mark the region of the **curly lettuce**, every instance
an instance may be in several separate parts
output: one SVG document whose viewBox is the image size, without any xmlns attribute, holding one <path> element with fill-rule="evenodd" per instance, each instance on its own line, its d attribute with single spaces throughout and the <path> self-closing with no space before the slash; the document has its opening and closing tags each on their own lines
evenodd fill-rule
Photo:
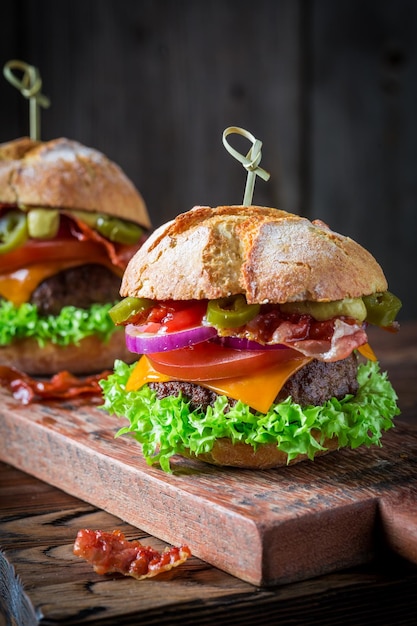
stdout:
<svg viewBox="0 0 417 626">
<path fill-rule="evenodd" d="M 251 411 L 249 406 L 240 401 L 228 408 L 226 396 L 218 396 L 213 407 L 208 407 L 206 414 L 199 410 L 190 411 L 189 404 L 181 395 L 161 399 L 146 385 L 139 390 L 126 392 L 126 384 L 134 365 L 130 366 L 121 361 L 116 361 L 114 372 L 107 379 L 100 382 L 104 399 L 103 409 L 110 413 L 128 419 L 129 425 L 121 428 L 116 435 L 131 434 L 142 446 L 142 452 L 148 464 L 159 463 L 163 471 L 170 472 L 170 457 L 175 454 L 206 453 L 211 450 L 216 439 L 226 437 L 235 442 L 243 442 L 251 445 L 256 449 L 260 444 L 274 443 L 287 454 L 288 462 L 300 454 L 305 454 L 312 460 L 317 451 L 324 449 L 323 444 L 326 438 L 338 437 L 339 446 L 355 448 L 362 445 L 380 445 L 382 433 L 394 426 L 393 418 L 400 413 L 397 404 L 397 396 L 385 373 L 381 373 L 378 363 L 369 361 L 359 365 L 358 372 L 359 390 L 356 396 L 346 395 L 342 400 L 332 399 L 321 406 L 301 407 L 289 398 L 271 407 L 267 414 Z M 322 433 L 318 442 L 313 435 L 313 431 Z"/>
<path fill-rule="evenodd" d="M 108 313 L 113 304 L 93 304 L 89 309 L 82 309 L 71 306 L 65 306 L 57 316 L 51 315 L 44 316 L 39 314 L 36 305 L 27 303 L 17 306 L 8 301 L 1 301 L 0 306 L 0 346 L 6 346 L 16 340 L 27 338 L 35 338 L 41 347 L 50 342 L 62 346 L 77 344 L 84 338 L 93 335 L 98 335 L 104 342 L 108 341 L 113 333 L 117 330 Z"/>
</svg>

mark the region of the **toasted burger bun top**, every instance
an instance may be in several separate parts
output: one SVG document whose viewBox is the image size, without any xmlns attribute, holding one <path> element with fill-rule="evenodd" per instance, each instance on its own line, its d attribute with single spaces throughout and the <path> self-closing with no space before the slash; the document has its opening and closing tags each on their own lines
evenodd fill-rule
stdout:
<svg viewBox="0 0 417 626">
<path fill-rule="evenodd" d="M 276 209 L 256 206 L 222 206 L 217 208 L 196 207 L 157 229 L 130 261 L 123 277 L 120 295 L 142 297 L 159 300 L 212 299 L 243 293 L 249 303 L 281 303 L 295 301 L 330 301 L 359 297 L 387 289 L 387 283 L 381 268 L 372 255 L 352 239 L 334 232 L 320 221 L 311 222 L 305 218 Z"/>
<path fill-rule="evenodd" d="M 143 198 L 118 165 L 111 161 L 102 153 L 72 140 L 60 138 L 45 142 L 33 141 L 28 138 L 21 138 L 7 143 L 0 144 L 0 202 L 28 206 L 73 209 L 101 212 L 137 223 L 146 228 L 150 228 L 151 224 Z"/>
</svg>

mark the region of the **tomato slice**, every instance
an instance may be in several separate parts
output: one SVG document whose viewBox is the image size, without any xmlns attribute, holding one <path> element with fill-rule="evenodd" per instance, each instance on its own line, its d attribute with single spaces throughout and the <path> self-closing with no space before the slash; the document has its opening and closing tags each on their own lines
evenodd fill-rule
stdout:
<svg viewBox="0 0 417 626">
<path fill-rule="evenodd" d="M 168 332 L 175 332 L 198 325 L 200 324 L 207 308 L 207 303 L 197 303 L 192 306 L 186 307 L 177 311 L 172 315 L 172 319 L 166 321 L 165 324 Z"/>
<path fill-rule="evenodd" d="M 200 325 L 207 310 L 207 300 L 196 301 L 161 301 L 147 313 L 146 321 L 144 320 L 142 324 L 139 324 L 141 333 L 157 333 L 160 331 L 171 333 L 177 332 Z"/>
<path fill-rule="evenodd" d="M 78 223 L 78 229 L 75 221 L 62 214 L 58 235 L 54 238 L 49 240 L 35 239 L 29 239 L 22 245 L 8 253 L 0 254 L 0 273 L 12 272 L 35 263 L 75 260 L 87 263 L 102 263 L 106 265 L 110 263 L 122 271 L 126 268 L 128 262 L 141 245 L 145 236 L 133 245 L 116 243 L 109 241 L 84 223 Z"/>
<path fill-rule="evenodd" d="M 235 377 L 246 375 L 288 359 L 288 350 L 297 355 L 297 352 L 290 349 L 257 351 L 253 350 L 248 351 L 225 348 L 212 342 L 206 342 L 167 352 L 153 353 L 146 356 L 156 370 L 173 378 L 178 378 L 182 380 L 200 381 Z"/>
<path fill-rule="evenodd" d="M 74 239 L 67 238 L 63 239 L 43 240 L 28 240 L 23 246 L 3 255 L 0 255 L 0 272 L 11 272 L 34 263 L 71 260 L 76 259 L 88 262 L 103 261 L 108 261 L 108 256 L 102 246 L 98 243 L 94 241 L 81 241 Z"/>
</svg>

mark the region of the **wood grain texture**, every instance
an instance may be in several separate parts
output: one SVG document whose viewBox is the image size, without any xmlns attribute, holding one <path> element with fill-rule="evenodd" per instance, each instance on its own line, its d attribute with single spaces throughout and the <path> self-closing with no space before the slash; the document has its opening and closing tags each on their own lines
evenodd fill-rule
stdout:
<svg viewBox="0 0 417 626">
<path fill-rule="evenodd" d="M 226 126 L 237 125 L 247 128 L 263 141 L 262 166 L 272 173 L 269 182 L 256 181 L 254 202 L 296 212 L 311 219 L 320 218 L 367 247 L 383 265 L 392 291 L 404 301 L 402 319 L 417 319 L 417 301 L 409 288 L 417 262 L 415 241 L 417 192 L 415 173 L 417 166 L 417 79 L 417 4 L 411 0 L 341 0 L 337 2 L 305 2 L 301 0 L 238 0 L 213 0 L 209 2 L 153 0 L 89 0 L 85 2 L 42 0 L 2 0 L 0 11 L 1 24 L 6 24 L 0 43 L 0 61 L 21 57 L 39 67 L 52 107 L 42 112 L 42 135 L 45 140 L 64 135 L 101 150 L 122 166 L 144 195 L 155 227 L 197 204 L 219 205 L 242 202 L 246 173 L 222 147 L 221 135 Z M 0 141 L 28 133 L 28 105 L 15 88 L 1 80 Z M 231 140 L 246 155 L 248 143 Z"/>
<path fill-rule="evenodd" d="M 49 139 L 63 135 L 99 149 L 119 163 L 142 191 L 155 227 L 196 204 L 229 204 L 242 202 L 246 177 L 245 170 L 224 150 L 221 139 L 224 128 L 231 125 L 244 126 L 264 141 L 263 160 L 275 174 L 270 183 L 257 182 L 258 203 L 274 206 L 298 206 L 299 197 L 297 153 L 299 148 L 298 125 L 298 2 L 273 2 L 261 0 L 255 11 L 250 0 L 240 0 L 238 11 L 233 0 L 206 3 L 183 0 L 174 4 L 165 0 L 150 1 L 101 2 L 94 0 L 75 5 L 71 0 L 62 0 L 59 8 L 53 0 L 38 2 L 23 0 L 17 11 L 7 6 L 15 36 L 7 54 L 19 54 L 41 68 L 45 91 L 51 99 L 52 107 L 42 113 L 43 139 Z M 12 110 L 23 100 L 18 92 L 6 84 L 9 110 L 16 129 L 17 119 Z M 19 116 L 19 131 L 28 131 L 28 117 Z M 251 144 L 237 140 L 236 146 L 246 154 Z M 10 126 L 3 130 L 5 140 L 10 138 Z"/>
<path fill-rule="evenodd" d="M 178 458 L 173 463 L 174 475 L 167 475 L 158 468 L 147 466 L 136 443 L 128 438 L 113 439 L 118 426 L 115 420 L 90 407 L 71 405 L 60 407 L 52 404 L 31 406 L 29 411 L 9 403 L 1 412 L 0 435 L 8 441 L 7 449 L 1 451 L 1 459 L 77 497 L 120 517 L 126 521 L 170 543 L 186 543 L 194 554 L 219 568 L 256 585 L 267 585 L 290 582 L 366 562 L 375 556 L 374 526 L 379 522 L 378 507 L 385 497 L 394 494 L 397 499 L 396 510 L 404 521 L 406 512 L 399 505 L 403 491 L 410 490 L 411 505 L 417 509 L 417 439 L 415 431 L 408 431 L 399 425 L 385 436 L 383 448 L 336 452 L 317 460 L 282 469 L 257 472 L 219 469 Z M 413 558 L 416 547 L 412 539 L 415 530 L 410 517 L 408 524 L 409 542 L 402 545 L 402 556 Z"/>
<path fill-rule="evenodd" d="M 110 506 L 112 490 L 124 493 L 122 514 L 117 517 L 67 493 L 34 477 L 35 472 L 44 472 L 51 462 L 38 456 L 44 442 L 23 435 L 26 440 L 15 460 L 27 468 L 27 473 L 0 462 L 0 535 L 1 555 L 6 561 L 1 591 L 3 604 L 0 608 L 10 623 L 26 625 L 22 616 L 30 615 L 29 625 L 92 624 L 149 624 L 264 624 L 279 623 L 283 626 L 342 626 L 365 623 L 369 626 L 414 626 L 417 609 L 417 566 L 409 558 L 415 559 L 415 461 L 417 413 L 417 390 L 415 374 L 417 363 L 417 323 L 406 323 L 398 335 L 378 332 L 372 333 L 372 344 L 398 392 L 403 422 L 391 433 L 387 448 L 373 450 L 369 461 L 365 450 L 358 455 L 347 450 L 318 460 L 322 471 L 315 484 L 306 465 L 293 466 L 291 475 L 273 471 L 275 494 L 271 489 L 271 472 L 222 471 L 221 488 L 212 479 L 214 469 L 181 462 L 187 473 L 172 476 L 158 498 L 159 510 L 155 515 L 155 530 L 163 517 L 173 517 L 174 507 L 187 508 L 180 498 L 167 497 L 167 491 L 187 482 L 187 500 L 202 488 L 216 503 L 212 519 L 231 501 L 235 512 L 233 534 L 238 527 L 237 523 L 250 512 L 256 520 L 258 508 L 268 514 L 289 498 L 296 515 L 301 517 L 307 506 L 314 507 L 311 527 L 306 528 L 310 560 L 321 559 L 319 544 L 330 531 L 325 523 L 327 507 L 343 505 L 350 522 L 365 530 L 359 545 L 371 560 L 365 563 L 293 583 L 259 587 L 225 572 L 194 556 L 179 568 L 152 580 L 140 582 L 118 576 L 98 576 L 87 563 L 73 556 L 72 549 L 78 528 L 88 527 L 111 531 L 116 528 L 158 549 L 165 545 L 162 540 L 124 521 L 140 499 L 144 483 L 125 485 L 114 471 L 111 480 L 102 471 L 115 454 L 113 436 L 104 436 L 104 451 L 99 463 L 91 465 L 100 484 L 105 483 Z M 78 489 L 82 489 L 83 463 L 89 447 L 88 439 L 100 438 L 107 428 L 107 422 L 96 428 L 89 422 L 87 436 L 83 431 L 85 414 L 83 408 L 80 415 L 72 415 L 72 425 L 62 420 L 60 433 L 49 437 L 52 451 L 54 439 L 66 441 L 69 432 L 81 434 L 78 457 L 71 461 L 72 475 L 78 477 Z M 58 422 L 54 409 L 43 415 L 29 406 L 27 410 L 37 428 Z M 63 483 L 68 473 L 65 454 L 49 471 Z M 3 456 L 9 437 L 13 440 L 19 428 L 19 421 L 10 424 L 5 439 L 2 431 L 0 450 Z M 140 465 L 138 452 L 130 454 L 130 442 L 126 462 L 134 473 Z M 153 484 L 161 484 L 160 470 L 148 468 Z M 349 528 L 344 543 L 353 542 L 356 530 Z M 215 529 L 217 536 L 230 530 L 219 525 Z M 306 541 L 305 537 L 295 533 L 294 541 Z M 176 535 L 170 543 L 178 544 L 182 537 Z M 247 487 L 242 499 L 241 480 Z M 301 500 L 293 500 L 296 492 L 301 493 Z M 10 397 L 1 410 L 10 407 Z M 201 535 L 206 529 L 200 524 L 198 531 Z M 43 425 L 37 422 L 39 415 L 45 420 Z M 150 511 L 147 504 L 141 515 Z M 15 590 L 5 595 L 5 588 Z M 348 457 L 356 462 L 347 464 Z"/>
<path fill-rule="evenodd" d="M 295 583 L 267 588 L 259 588 L 227 574 L 194 557 L 180 567 L 157 578 L 140 582 L 117 575 L 101 576 L 94 573 L 91 566 L 72 555 L 72 547 L 78 529 L 85 526 L 108 530 L 119 529 L 127 535 L 159 550 L 166 544 L 117 518 L 8 465 L 0 463 L 0 531 L 2 555 L 8 562 L 7 578 L 2 579 L 2 592 L 6 585 L 17 590 L 13 602 L 6 596 L 7 603 L 0 607 L 10 622 L 25 626 L 56 626 L 67 624 L 109 626 L 113 624 L 160 624 L 165 625 L 188 624 L 267 624 L 278 623 L 284 626 L 343 626 L 363 623 L 364 615 L 369 626 L 415 626 L 417 567 L 382 550 L 376 560 L 360 566 Z"/>
<path fill-rule="evenodd" d="M 316 2 L 311 9 L 311 48 L 314 52 L 310 58 L 311 100 L 311 184 L 310 211 L 332 224 L 334 229 L 354 237 L 376 255 L 386 274 L 391 290 L 404 300 L 408 319 L 417 317 L 416 301 L 411 302 L 409 284 L 413 273 L 410 263 L 415 251 L 415 202 L 408 190 L 415 187 L 415 167 L 412 163 L 417 139 L 417 125 L 408 123 L 413 117 L 417 99 L 417 52 L 415 35 L 417 24 L 417 5 L 408 0 L 395 4 L 389 0 L 357 2 L 343 0 L 336 3 Z"/>
<path fill-rule="evenodd" d="M 113 439 L 122 422 L 95 407 L 81 403 L 36 403 L 22 408 L 4 389 L 1 393 L 0 436 L 9 444 L 0 448 L 0 459 L 114 515 L 172 544 L 187 543 L 194 555 L 237 577 L 256 585 L 270 585 L 303 579 L 366 562 L 375 557 L 380 546 L 376 538 L 376 529 L 382 527 L 389 545 L 405 557 L 415 561 L 416 547 L 415 523 L 412 512 L 417 508 L 417 435 L 414 426 L 398 421 L 396 428 L 385 434 L 382 447 L 338 451 L 315 461 L 279 469 L 259 472 L 218 468 L 177 457 L 173 461 L 174 475 L 169 475 L 145 463 L 138 444 L 128 437 Z M 403 331 L 389 340 L 380 332 L 379 337 L 389 345 L 380 351 L 388 363 L 394 354 L 411 346 L 415 325 L 406 325 Z M 403 354 L 404 367 L 411 368 L 417 363 L 416 350 L 407 357 Z M 378 354 L 378 335 L 374 344 Z"/>
</svg>

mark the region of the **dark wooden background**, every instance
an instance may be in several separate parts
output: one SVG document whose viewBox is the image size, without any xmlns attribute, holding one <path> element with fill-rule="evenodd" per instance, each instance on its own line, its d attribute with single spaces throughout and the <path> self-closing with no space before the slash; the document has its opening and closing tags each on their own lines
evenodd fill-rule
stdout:
<svg viewBox="0 0 417 626">
<path fill-rule="evenodd" d="M 154 227 L 196 204 L 242 203 L 246 175 L 242 167 L 222 148 L 221 135 L 228 125 L 244 126 L 264 142 L 262 165 L 272 173 L 269 183 L 258 179 L 253 203 L 278 207 L 313 218 L 320 217 L 333 228 L 358 240 L 376 256 L 386 273 L 391 288 L 405 303 L 399 319 L 417 319 L 416 279 L 417 253 L 417 1 L 409 0 L 124 0 L 1 0 L 0 64 L 16 57 L 40 68 L 45 92 L 53 105 L 42 113 L 42 139 L 67 136 L 101 150 L 121 165 L 145 196 Z M 28 106 L 16 89 L 0 77 L 0 142 L 29 133 Z M 249 145 L 230 138 L 231 143 L 247 152 Z"/>
</svg>

